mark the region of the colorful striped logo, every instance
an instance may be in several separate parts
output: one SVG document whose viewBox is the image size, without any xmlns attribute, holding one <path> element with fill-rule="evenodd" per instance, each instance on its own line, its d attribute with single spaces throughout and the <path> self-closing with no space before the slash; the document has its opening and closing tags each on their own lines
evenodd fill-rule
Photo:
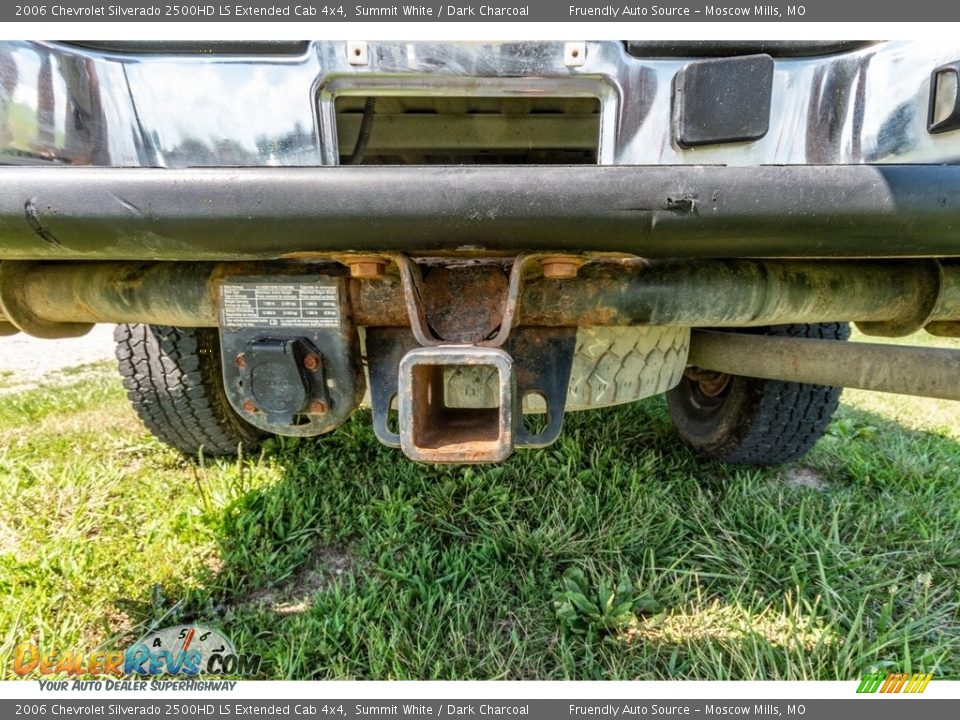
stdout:
<svg viewBox="0 0 960 720">
<path fill-rule="evenodd" d="M 868 674 L 863 678 L 856 692 L 861 693 L 923 693 L 932 678 L 932 673 L 892 673 L 886 674 L 878 672 Z"/>
</svg>

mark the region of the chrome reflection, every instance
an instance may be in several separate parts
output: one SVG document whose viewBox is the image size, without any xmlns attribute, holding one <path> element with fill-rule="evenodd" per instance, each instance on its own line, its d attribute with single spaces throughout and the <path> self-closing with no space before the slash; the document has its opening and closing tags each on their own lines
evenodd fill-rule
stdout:
<svg viewBox="0 0 960 720">
<path fill-rule="evenodd" d="M 619 42 L 589 42 L 583 65 L 567 66 L 562 42 L 447 43 L 425 42 L 369 42 L 369 62 L 361 67 L 348 62 L 343 41 L 312 42 L 296 53 L 233 55 L 192 54 L 181 49 L 172 54 L 118 52 L 53 43 L 0 41 L 0 163 L 99 166 L 306 166 L 337 163 L 333 102 L 338 93 L 360 93 L 366 89 L 461 94 L 596 94 L 602 104 L 600 162 L 627 164 L 727 164 L 950 163 L 960 161 L 960 130 L 931 135 L 927 130 L 931 72 L 960 58 L 960 43 L 899 41 L 879 43 L 831 56 L 776 59 L 770 131 L 759 141 L 683 149 L 673 142 L 671 128 L 672 78 L 688 59 L 630 57 Z"/>
</svg>

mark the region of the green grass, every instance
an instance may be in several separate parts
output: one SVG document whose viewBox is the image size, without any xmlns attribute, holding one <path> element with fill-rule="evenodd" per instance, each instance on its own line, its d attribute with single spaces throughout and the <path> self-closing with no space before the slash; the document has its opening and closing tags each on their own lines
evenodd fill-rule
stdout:
<svg viewBox="0 0 960 720">
<path fill-rule="evenodd" d="M 423 467 L 376 443 L 367 413 L 358 414 L 334 435 L 311 441 L 276 440 L 261 455 L 236 462 L 190 463 L 151 439 L 135 419 L 114 376 L 94 373 L 64 387 L 3 396 L 0 414 L 0 663 L 9 678 L 13 645 L 30 638 L 53 650 L 121 646 L 149 628 L 193 620 L 221 627 L 242 651 L 262 654 L 269 678 L 547 679 L 551 678 L 852 679 L 871 669 L 932 672 L 941 677 L 960 678 L 960 427 L 955 403 L 848 392 L 829 433 L 802 462 L 780 469 L 739 469 L 700 461 L 674 439 L 662 398 L 600 412 L 569 415 L 560 443 L 543 451 L 521 451 L 500 467 Z"/>
</svg>

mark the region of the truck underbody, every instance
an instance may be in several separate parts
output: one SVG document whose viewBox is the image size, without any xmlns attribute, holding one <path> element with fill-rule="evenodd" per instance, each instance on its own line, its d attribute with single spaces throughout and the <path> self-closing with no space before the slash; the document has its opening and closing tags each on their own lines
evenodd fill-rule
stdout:
<svg viewBox="0 0 960 720">
<path fill-rule="evenodd" d="M 680 434 L 706 455 L 733 462 L 777 462 L 794 458 L 817 440 L 843 386 L 960 399 L 960 351 L 846 342 L 848 322 L 868 335 L 903 336 L 923 330 L 943 337 L 960 337 L 960 100 L 957 90 L 959 48 L 913 43 L 850 43 L 835 47 L 693 47 L 637 43 L 371 43 L 315 42 L 205 48 L 2 43 L 0 52 L 0 332 L 59 338 L 85 334 L 95 322 L 121 323 L 119 359 L 131 396 L 151 430 L 187 452 L 227 453 L 266 434 L 317 435 L 332 431 L 363 403 L 370 405 L 378 438 L 423 462 L 496 462 L 519 448 L 548 446 L 560 435 L 564 412 L 627 402 L 667 392 Z M 810 407 L 811 419 L 771 425 L 758 410 L 762 403 Z M 151 366 L 187 379 L 163 397 L 142 375 Z M 194 436 L 176 410 L 202 407 L 208 428 Z"/>
</svg>

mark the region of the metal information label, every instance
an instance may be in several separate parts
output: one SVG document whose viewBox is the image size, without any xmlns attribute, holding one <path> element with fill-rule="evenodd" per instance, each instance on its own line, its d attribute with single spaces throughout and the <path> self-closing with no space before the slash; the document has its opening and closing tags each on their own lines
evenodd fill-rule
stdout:
<svg viewBox="0 0 960 720">
<path fill-rule="evenodd" d="M 341 323 L 338 286 L 308 283 L 288 284 L 249 282 L 227 282 L 221 285 L 220 321 L 222 327 L 285 328 L 337 328 Z"/>
</svg>

